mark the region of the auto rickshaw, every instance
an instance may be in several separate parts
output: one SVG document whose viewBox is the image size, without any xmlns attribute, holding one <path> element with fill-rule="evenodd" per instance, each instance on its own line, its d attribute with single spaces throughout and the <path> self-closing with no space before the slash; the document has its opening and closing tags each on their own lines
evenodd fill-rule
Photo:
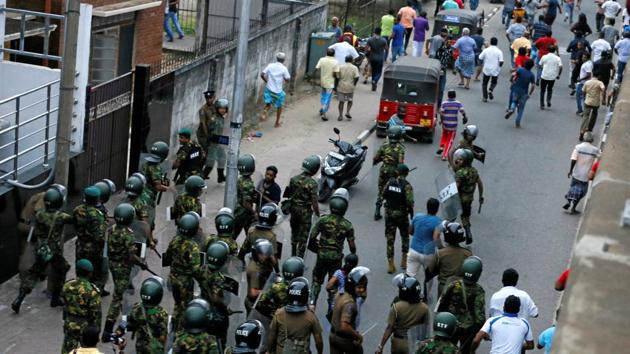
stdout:
<svg viewBox="0 0 630 354">
<path fill-rule="evenodd" d="M 383 76 L 383 85 L 377 118 L 376 136 L 385 137 L 387 128 L 391 117 L 397 115 L 399 105 L 405 105 L 406 111 L 403 121 L 408 135 L 418 135 L 428 142 L 432 142 L 436 124 L 436 107 L 439 91 L 439 82 L 441 66 L 438 60 L 429 58 L 405 56 L 385 68 Z"/>
<path fill-rule="evenodd" d="M 461 36 L 463 28 L 469 28 L 471 35 L 475 34 L 478 28 L 482 28 L 484 24 L 485 10 L 479 13 L 475 11 L 463 9 L 451 9 L 449 10 L 443 10 L 439 11 L 435 19 L 433 30 L 433 35 L 438 35 L 442 28 L 447 28 L 451 45 L 453 45 Z M 453 54 L 455 59 L 457 59 L 459 53 L 456 48 Z"/>
</svg>

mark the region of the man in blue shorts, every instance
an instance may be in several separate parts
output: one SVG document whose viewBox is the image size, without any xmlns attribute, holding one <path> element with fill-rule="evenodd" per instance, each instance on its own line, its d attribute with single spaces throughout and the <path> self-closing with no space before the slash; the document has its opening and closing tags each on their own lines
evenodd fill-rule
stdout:
<svg viewBox="0 0 630 354">
<path fill-rule="evenodd" d="M 280 119 L 286 95 L 283 89 L 283 84 L 289 81 L 291 77 L 288 70 L 284 64 L 286 55 L 280 51 L 276 56 L 276 62 L 268 65 L 261 74 L 261 78 L 266 84 L 263 96 L 265 106 L 261 117 L 261 121 L 267 120 L 267 115 L 273 104 L 276 109 L 276 118 L 275 127 L 281 127 Z"/>
</svg>

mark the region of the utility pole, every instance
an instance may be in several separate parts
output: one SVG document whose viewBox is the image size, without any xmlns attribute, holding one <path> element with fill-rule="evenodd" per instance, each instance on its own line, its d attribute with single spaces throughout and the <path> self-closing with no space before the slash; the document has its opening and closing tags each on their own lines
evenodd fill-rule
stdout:
<svg viewBox="0 0 630 354">
<path fill-rule="evenodd" d="M 69 173 L 69 161 L 72 127 L 72 120 L 74 100 L 78 34 L 79 30 L 80 0 L 66 0 L 67 5 L 64 32 L 64 44 L 61 76 L 59 105 L 55 155 L 55 182 L 67 186 Z"/>
<path fill-rule="evenodd" d="M 224 201 L 224 205 L 234 211 L 236 204 L 238 173 L 237 167 L 242 131 L 244 104 L 245 80 L 247 65 L 247 57 L 249 33 L 250 4 L 252 0 L 241 0 L 240 24 L 238 44 L 236 56 L 235 75 L 235 85 L 232 103 L 232 110 L 230 126 L 231 131 L 228 150 L 227 173 Z"/>
</svg>

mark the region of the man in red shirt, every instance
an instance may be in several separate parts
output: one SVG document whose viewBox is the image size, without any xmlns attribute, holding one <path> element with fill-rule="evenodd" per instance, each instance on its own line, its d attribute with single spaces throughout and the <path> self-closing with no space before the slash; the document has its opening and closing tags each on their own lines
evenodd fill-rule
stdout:
<svg viewBox="0 0 630 354">
<path fill-rule="evenodd" d="M 534 44 L 538 51 L 535 61 L 537 69 L 536 78 L 536 85 L 539 85 L 542 72 L 542 68 L 539 64 L 541 58 L 545 55 L 549 53 L 549 47 L 553 45 L 557 48 L 558 44 L 556 39 L 552 35 L 552 31 L 547 31 L 544 36 L 535 41 Z"/>
</svg>

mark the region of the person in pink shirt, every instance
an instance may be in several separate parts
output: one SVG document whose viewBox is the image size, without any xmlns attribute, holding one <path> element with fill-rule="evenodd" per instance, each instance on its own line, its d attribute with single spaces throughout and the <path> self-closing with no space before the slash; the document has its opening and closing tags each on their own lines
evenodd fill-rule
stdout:
<svg viewBox="0 0 630 354">
<path fill-rule="evenodd" d="M 406 52 L 411 36 L 413 29 L 413 22 L 417 16 L 416 10 L 412 7 L 413 3 L 412 1 L 408 0 L 407 5 L 399 10 L 398 14 L 401 18 L 400 23 L 405 29 L 405 34 L 404 51 Z"/>
</svg>

